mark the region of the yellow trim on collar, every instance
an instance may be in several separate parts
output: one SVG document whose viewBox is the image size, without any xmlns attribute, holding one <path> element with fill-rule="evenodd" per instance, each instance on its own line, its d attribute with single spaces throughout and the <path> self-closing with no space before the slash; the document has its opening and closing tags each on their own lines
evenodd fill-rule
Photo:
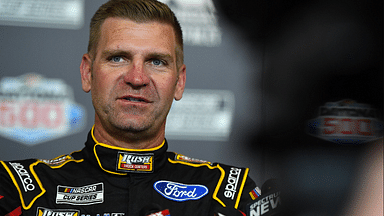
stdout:
<svg viewBox="0 0 384 216">
<path fill-rule="evenodd" d="M 93 151 L 99 165 L 102 170 L 108 173 L 119 175 L 126 175 L 129 173 L 124 173 L 116 172 L 105 169 L 102 165 L 97 153 L 96 152 L 96 146 L 100 146 L 111 149 L 124 151 L 127 152 L 144 152 L 155 151 L 163 147 L 165 143 L 165 139 L 162 143 L 162 144 L 156 147 L 147 149 L 131 149 L 109 145 L 104 143 L 101 143 L 97 141 L 94 135 L 94 131 L 95 125 L 93 125 L 91 132 L 91 134 L 92 138 L 95 143 L 94 148 L 93 146 Z"/>
<path fill-rule="evenodd" d="M 127 151 L 139 152 L 150 151 L 155 151 L 159 149 L 164 146 L 165 142 L 165 140 L 163 140 L 162 144 L 156 147 L 147 149 L 131 149 L 120 147 L 118 147 L 110 145 L 104 143 L 98 142 L 94 136 L 94 131 L 95 125 L 93 125 L 91 132 L 92 139 L 93 139 L 95 143 L 101 146 L 106 147 L 111 149 Z"/>
<path fill-rule="evenodd" d="M 99 146 L 111 147 L 108 145 L 100 143 L 96 143 L 94 146 L 93 151 L 99 165 L 102 170 L 108 173 L 120 175 L 127 175 L 127 173 L 121 173 L 110 171 L 106 169 L 102 166 L 101 162 L 96 152 L 96 146 L 101 145 Z"/>
</svg>

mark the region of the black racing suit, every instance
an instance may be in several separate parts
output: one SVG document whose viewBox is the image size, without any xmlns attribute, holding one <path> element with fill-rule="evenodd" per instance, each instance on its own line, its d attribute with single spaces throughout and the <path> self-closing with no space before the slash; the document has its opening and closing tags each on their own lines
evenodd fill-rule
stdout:
<svg viewBox="0 0 384 216">
<path fill-rule="evenodd" d="M 165 140 L 161 146 L 151 149 L 139 150 L 114 147 L 101 143 L 96 143 L 91 130 L 83 150 L 49 160 L 42 160 L 32 159 L 6 162 L 0 161 L 0 215 L 53 216 L 99 216 L 146 215 L 145 211 L 156 205 L 159 210 L 168 209 L 172 216 L 205 215 L 214 216 L 214 209 L 218 207 L 236 208 L 244 212 L 246 204 L 252 201 L 252 192 L 256 187 L 255 183 L 248 176 L 248 168 L 241 168 L 192 159 L 182 155 L 167 151 L 168 144 Z"/>
</svg>

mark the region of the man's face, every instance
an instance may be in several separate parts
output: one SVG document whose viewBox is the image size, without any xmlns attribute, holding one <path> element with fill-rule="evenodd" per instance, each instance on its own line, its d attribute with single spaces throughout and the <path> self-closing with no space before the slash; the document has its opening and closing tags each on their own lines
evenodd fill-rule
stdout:
<svg viewBox="0 0 384 216">
<path fill-rule="evenodd" d="M 165 120 L 174 98 L 177 100 L 181 99 L 185 84 L 185 64 L 178 69 L 176 65 L 176 46 L 174 30 L 171 25 L 156 22 L 138 23 L 123 18 L 107 18 L 101 27 L 101 34 L 94 56 L 84 55 L 81 68 L 83 91 L 92 91 L 92 99 L 96 114 L 95 127 L 102 126 L 105 130 L 133 132 L 145 132 L 152 134 L 163 133 L 165 126 Z"/>
</svg>

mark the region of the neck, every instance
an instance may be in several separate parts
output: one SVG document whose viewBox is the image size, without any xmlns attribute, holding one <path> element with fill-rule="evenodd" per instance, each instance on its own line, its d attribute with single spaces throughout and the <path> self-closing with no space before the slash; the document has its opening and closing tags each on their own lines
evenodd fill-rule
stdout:
<svg viewBox="0 0 384 216">
<path fill-rule="evenodd" d="M 95 124 L 93 130 L 93 135 L 97 142 L 102 143 L 113 146 L 130 149 L 145 149 L 154 148 L 162 144 L 165 138 L 165 130 L 163 130 L 155 136 L 145 137 L 140 134 L 121 131 L 123 132 L 115 133 L 106 131 L 102 126 Z"/>
</svg>

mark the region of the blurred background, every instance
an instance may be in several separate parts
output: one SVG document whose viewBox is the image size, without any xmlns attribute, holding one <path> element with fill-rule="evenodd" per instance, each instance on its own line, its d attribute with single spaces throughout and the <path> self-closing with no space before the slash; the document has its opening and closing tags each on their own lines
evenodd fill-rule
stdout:
<svg viewBox="0 0 384 216">
<path fill-rule="evenodd" d="M 166 132 L 170 150 L 199 159 L 236 165 L 250 168 L 250 175 L 260 187 L 268 179 L 275 178 L 279 180 L 286 215 L 341 215 L 351 208 L 350 203 L 359 203 L 372 210 L 369 205 L 382 207 L 383 181 L 382 173 L 383 91 L 383 1 L 305 0 L 248 1 L 243 0 L 162 0 L 172 8 L 180 20 L 184 33 L 185 46 L 184 50 L 187 69 L 187 89 L 182 100 L 174 103 L 168 119 Z M 87 52 L 89 21 L 96 10 L 106 0 L 0 0 L 0 160 L 12 160 L 28 158 L 50 159 L 83 148 L 86 137 L 93 124 L 94 114 L 90 95 L 82 92 L 79 68 L 82 55 Z M 369 188 L 380 192 L 367 201 L 363 199 L 353 200 L 358 192 L 367 188 L 367 181 L 380 182 Z M 370 170 L 376 170 L 378 174 L 362 179 Z"/>
</svg>

